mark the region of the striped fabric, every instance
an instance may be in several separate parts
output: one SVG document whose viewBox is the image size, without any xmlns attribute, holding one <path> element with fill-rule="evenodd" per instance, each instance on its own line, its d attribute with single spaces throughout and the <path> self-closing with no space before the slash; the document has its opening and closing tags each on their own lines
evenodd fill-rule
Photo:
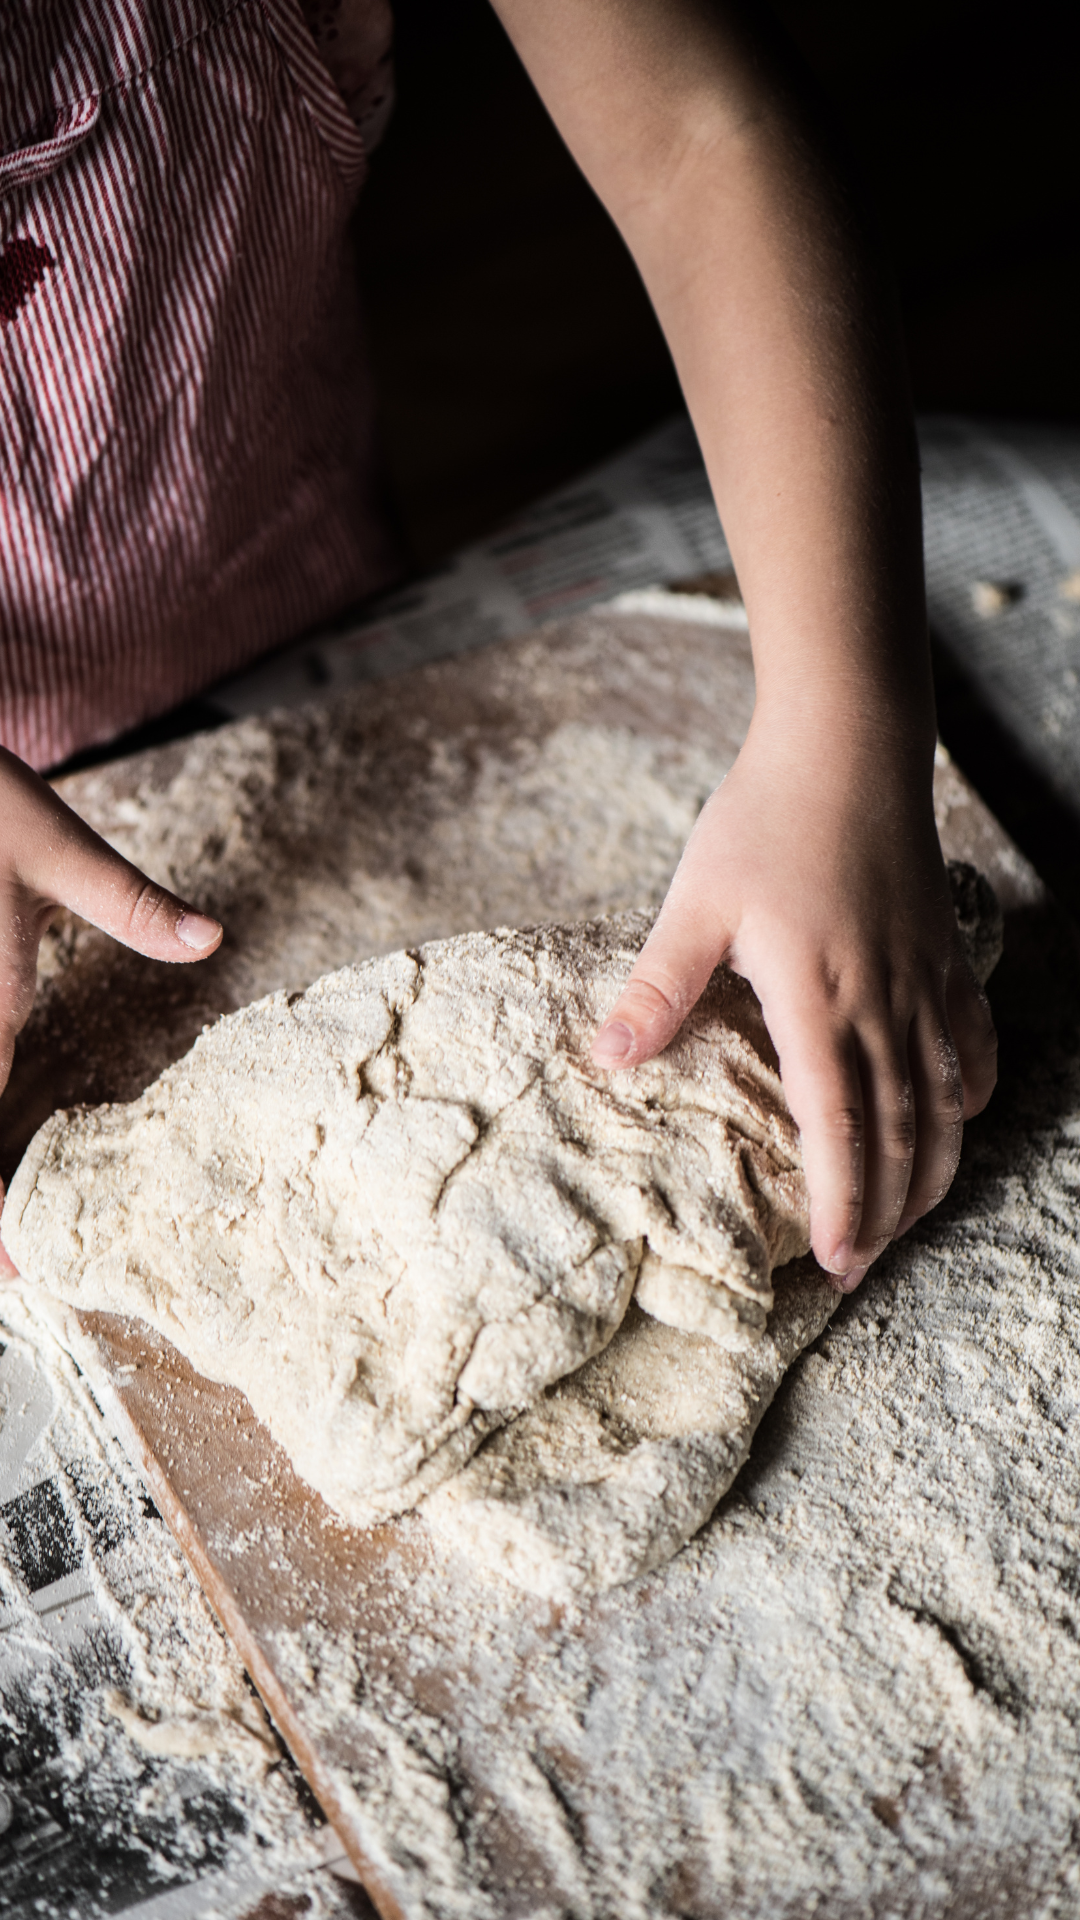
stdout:
<svg viewBox="0 0 1080 1920">
<path fill-rule="evenodd" d="M 0 48 L 0 741 L 42 768 L 164 710 L 392 576 L 395 560 L 374 501 L 371 407 L 345 227 L 366 167 L 366 145 L 320 55 L 298 0 L 4 0 Z M 385 0 L 349 0 L 387 23 Z"/>
</svg>

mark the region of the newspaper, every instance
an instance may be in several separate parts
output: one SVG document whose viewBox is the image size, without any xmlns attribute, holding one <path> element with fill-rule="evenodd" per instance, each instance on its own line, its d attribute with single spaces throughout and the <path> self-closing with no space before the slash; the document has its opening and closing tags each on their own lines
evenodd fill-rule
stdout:
<svg viewBox="0 0 1080 1920">
<path fill-rule="evenodd" d="M 730 569 L 731 562 L 689 418 L 679 415 L 617 457 L 515 516 L 495 536 L 464 548 L 437 571 L 378 598 L 213 690 L 206 698 L 231 719 L 334 694 L 344 688 L 527 631 L 545 622 L 643 587 Z"/>
<path fill-rule="evenodd" d="M 277 1747 L 243 1673 L 184 1560 L 107 1426 L 78 1368 L 14 1288 L 0 1291 L 0 1917 L 14 1920 L 90 1920 L 106 1915 L 132 1920 L 242 1920 L 268 1896 L 293 1895 L 273 1911 L 304 1912 L 308 1920 L 345 1920 L 361 1911 L 327 1868 L 343 1851 Z"/>
<path fill-rule="evenodd" d="M 1031 769 L 1076 821 L 1080 821 L 1080 428 L 1038 423 L 990 422 L 939 416 L 921 422 L 925 540 L 930 618 L 935 637 Z"/>
<path fill-rule="evenodd" d="M 213 691 L 209 697 L 224 716 L 237 717 L 332 695 L 359 682 L 529 630 L 554 617 L 691 578 L 729 570 L 731 559 L 689 418 L 680 414 L 618 456 L 518 515 L 494 536 L 465 548 L 437 572 L 362 606 Z M 928 602 L 932 629 L 1033 766 L 1080 818 L 1080 429 L 938 416 L 920 420 Z M 678 603 L 693 617 L 708 617 L 708 601 L 678 597 Z"/>
</svg>

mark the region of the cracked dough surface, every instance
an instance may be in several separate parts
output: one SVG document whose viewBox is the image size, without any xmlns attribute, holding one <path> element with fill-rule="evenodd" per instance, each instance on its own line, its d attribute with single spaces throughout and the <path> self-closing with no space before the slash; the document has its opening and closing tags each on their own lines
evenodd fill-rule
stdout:
<svg viewBox="0 0 1080 1920">
<path fill-rule="evenodd" d="M 649 913 L 626 913 L 582 925 L 467 935 L 341 969 L 300 994 L 279 993 L 217 1023 L 134 1103 L 56 1114 L 35 1136 L 6 1200 L 5 1240 L 22 1272 L 79 1307 L 131 1312 L 161 1330 L 204 1374 L 239 1386 L 308 1482 L 358 1525 L 407 1508 L 470 1457 L 483 1438 L 609 1344 L 639 1280 L 649 1308 L 743 1348 L 760 1336 L 772 1301 L 771 1271 L 807 1249 L 806 1199 L 797 1138 L 759 1006 L 746 983 L 720 968 L 678 1037 L 659 1059 L 633 1072 L 601 1074 L 587 1062 L 590 1033 L 616 997 L 652 921 Z"/>
</svg>

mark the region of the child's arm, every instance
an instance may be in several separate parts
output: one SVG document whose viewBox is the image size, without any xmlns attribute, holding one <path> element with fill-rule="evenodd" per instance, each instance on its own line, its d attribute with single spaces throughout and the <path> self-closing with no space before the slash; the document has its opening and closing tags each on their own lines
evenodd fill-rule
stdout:
<svg viewBox="0 0 1080 1920">
<path fill-rule="evenodd" d="M 934 715 L 923 586 L 917 457 L 896 320 L 880 269 L 808 108 L 751 9 L 701 0 L 495 0 L 500 13 L 565 139 L 627 239 L 666 332 L 704 454 L 749 613 L 757 678 L 755 718 L 736 766 L 700 815 L 660 917 L 623 996 L 595 1043 L 600 1065 L 634 1064 L 665 1045 L 722 957 L 753 981 L 781 1059 L 785 1089 L 802 1133 L 817 1258 L 853 1286 L 883 1245 L 944 1195 L 957 1165 L 963 1118 L 981 1110 L 995 1083 L 995 1038 L 988 1007 L 963 960 L 932 814 Z"/>
<path fill-rule="evenodd" d="M 107 845 L 33 772 L 10 753 L 0 747 L 0 1092 L 9 1076 L 16 1037 L 29 1015 L 34 1000 L 38 944 L 57 907 L 64 905 L 139 952 L 164 961 L 189 962 L 207 957 L 221 943 L 222 927 L 155 884 Z M 13 1269 L 0 1246 L 0 1274 Z"/>
</svg>

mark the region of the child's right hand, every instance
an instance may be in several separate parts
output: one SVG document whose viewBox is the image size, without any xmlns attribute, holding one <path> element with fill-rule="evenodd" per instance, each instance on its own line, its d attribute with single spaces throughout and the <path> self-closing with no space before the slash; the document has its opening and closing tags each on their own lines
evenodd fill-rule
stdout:
<svg viewBox="0 0 1080 1920">
<path fill-rule="evenodd" d="M 105 843 L 28 766 L 0 747 L 0 1092 L 8 1081 L 17 1034 L 29 1018 L 35 992 L 38 943 L 59 906 L 67 908 L 149 958 L 185 963 L 208 957 L 222 940 L 222 927 L 153 882 Z M 0 1273 L 13 1273 L 11 1262 L 0 1246 Z"/>
</svg>

